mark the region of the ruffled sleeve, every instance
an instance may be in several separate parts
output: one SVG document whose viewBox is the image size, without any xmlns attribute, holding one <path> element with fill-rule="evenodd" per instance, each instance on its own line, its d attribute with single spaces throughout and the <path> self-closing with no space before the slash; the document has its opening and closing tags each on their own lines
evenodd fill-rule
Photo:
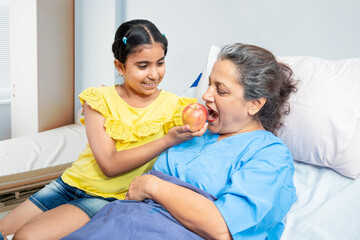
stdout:
<svg viewBox="0 0 360 240">
<path fill-rule="evenodd" d="M 106 119 L 109 117 L 110 113 L 106 103 L 100 92 L 98 88 L 93 87 L 86 89 L 80 93 L 79 98 L 82 106 L 83 106 L 85 101 L 91 108 L 101 113 L 105 118 Z M 83 117 L 80 121 L 81 123 L 85 124 L 85 121 Z"/>
<path fill-rule="evenodd" d="M 158 118 L 149 119 L 146 121 L 133 125 L 129 125 L 129 123 L 118 117 L 113 115 L 111 111 L 111 105 L 108 99 L 110 96 L 106 88 L 99 88 L 93 87 L 85 90 L 78 96 L 82 105 L 86 102 L 90 107 L 103 115 L 105 119 L 104 127 L 108 135 L 115 140 L 126 142 L 135 142 L 140 141 L 161 131 L 168 132 L 168 130 L 175 126 L 183 125 L 182 120 L 182 111 L 189 103 L 197 102 L 196 98 L 183 97 L 172 100 L 172 107 L 168 111 L 167 117 L 163 116 Z M 84 124 L 84 118 L 79 120 Z M 174 111 L 172 115 L 171 115 L 170 111 Z M 158 109 L 157 111 L 162 111 Z"/>
<path fill-rule="evenodd" d="M 195 103 L 197 102 L 197 98 L 183 97 L 178 100 L 178 101 L 173 115 L 170 121 L 166 122 L 163 126 L 163 127 L 165 134 L 172 128 L 176 126 L 181 126 L 183 125 L 182 118 L 182 113 L 186 106 L 187 106 L 191 103 Z"/>
<path fill-rule="evenodd" d="M 122 140 L 124 142 L 134 142 L 139 141 L 160 131 L 166 119 L 150 120 L 135 126 L 130 126 L 120 120 L 115 119 L 111 116 L 107 118 L 104 125 L 106 129 L 106 133 L 114 139 L 118 140 Z"/>
</svg>

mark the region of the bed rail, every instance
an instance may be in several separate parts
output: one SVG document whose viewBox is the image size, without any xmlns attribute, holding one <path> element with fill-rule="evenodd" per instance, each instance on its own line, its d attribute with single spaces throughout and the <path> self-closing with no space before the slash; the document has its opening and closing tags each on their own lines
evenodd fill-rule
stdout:
<svg viewBox="0 0 360 240">
<path fill-rule="evenodd" d="M 62 173 L 65 169 L 71 165 L 71 163 L 67 163 L 60 165 L 21 173 L 10 175 L 0 176 L 0 212 L 8 211 L 12 209 L 25 200 L 31 195 L 39 190 L 44 186 L 53 180 L 58 178 Z"/>
</svg>

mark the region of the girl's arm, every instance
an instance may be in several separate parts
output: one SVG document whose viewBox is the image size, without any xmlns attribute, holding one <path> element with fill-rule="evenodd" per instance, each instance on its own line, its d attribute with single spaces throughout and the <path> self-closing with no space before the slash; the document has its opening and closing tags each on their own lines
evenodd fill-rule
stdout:
<svg viewBox="0 0 360 240">
<path fill-rule="evenodd" d="M 146 163 L 154 158 L 167 149 L 175 145 L 190 139 L 194 137 L 203 135 L 207 128 L 207 124 L 199 132 L 190 132 L 189 127 L 187 126 L 176 127 L 172 129 L 163 137 L 138 147 L 117 152 L 114 140 L 106 133 L 104 125 L 105 119 L 98 111 L 94 110 L 85 102 L 84 104 L 85 126 L 86 132 L 91 150 L 102 172 L 108 177 L 112 177 L 126 172 L 136 168 Z"/>
<path fill-rule="evenodd" d="M 135 178 L 131 184 L 125 199 L 130 200 L 136 200 L 141 201 L 145 199 L 152 199 L 161 205 L 177 220 L 185 227 L 206 239 L 232 239 L 231 235 L 228 229 L 225 221 L 215 205 L 212 201 L 197 193 L 191 190 L 174 184 L 160 179 L 155 176 L 147 174 Z"/>
</svg>

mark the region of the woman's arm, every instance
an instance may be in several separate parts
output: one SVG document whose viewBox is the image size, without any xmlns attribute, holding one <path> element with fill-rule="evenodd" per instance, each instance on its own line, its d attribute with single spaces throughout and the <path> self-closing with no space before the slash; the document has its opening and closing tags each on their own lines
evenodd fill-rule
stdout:
<svg viewBox="0 0 360 240">
<path fill-rule="evenodd" d="M 206 130 L 207 125 L 197 132 L 191 132 L 187 126 L 176 127 L 172 129 L 163 137 L 141 146 L 126 150 L 121 151 L 117 151 L 114 140 L 107 134 L 104 125 L 105 119 L 98 111 L 94 110 L 85 102 L 84 105 L 85 127 L 90 147 L 97 162 L 101 170 L 106 176 L 111 177 L 121 174 L 136 168 L 148 162 L 170 147 L 190 139 L 194 137 L 203 135 Z"/>
<path fill-rule="evenodd" d="M 201 195 L 191 190 L 174 184 L 160 179 L 158 177 L 151 175 L 143 175 L 134 179 L 130 186 L 125 199 L 141 201 L 145 199 L 152 199 L 161 205 L 177 220 L 185 227 L 206 239 L 232 239 L 231 235 L 228 229 L 225 221 L 213 202 Z"/>
</svg>

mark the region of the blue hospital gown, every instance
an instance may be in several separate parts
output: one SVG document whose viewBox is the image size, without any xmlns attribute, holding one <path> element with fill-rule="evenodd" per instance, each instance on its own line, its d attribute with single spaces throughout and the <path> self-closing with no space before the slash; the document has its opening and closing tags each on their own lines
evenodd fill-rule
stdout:
<svg viewBox="0 0 360 240">
<path fill-rule="evenodd" d="M 239 134 L 217 141 L 219 135 L 208 131 L 201 137 L 195 138 L 172 148 L 162 153 L 154 164 L 153 169 L 181 179 L 203 190 L 216 197 L 215 204 L 222 215 L 234 239 L 280 239 L 284 229 L 283 219 L 286 214 L 296 199 L 296 191 L 293 182 L 294 169 L 292 156 L 288 149 L 282 141 L 271 133 L 263 130 L 259 130 L 251 132 Z"/>
</svg>

